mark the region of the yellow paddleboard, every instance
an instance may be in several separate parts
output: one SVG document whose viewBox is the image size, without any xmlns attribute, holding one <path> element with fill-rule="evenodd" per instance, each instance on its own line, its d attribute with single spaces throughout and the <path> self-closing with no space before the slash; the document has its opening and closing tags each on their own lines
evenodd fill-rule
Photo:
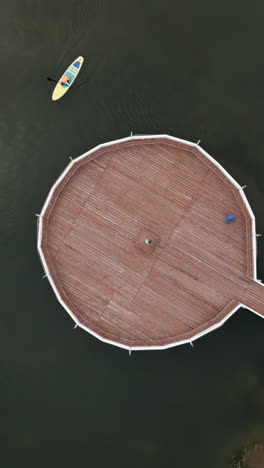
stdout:
<svg viewBox="0 0 264 468">
<path fill-rule="evenodd" d="M 54 101 L 59 99 L 66 93 L 73 83 L 75 79 L 80 71 L 81 68 L 84 61 L 84 58 L 80 56 L 76 59 L 72 63 L 63 74 L 60 80 L 62 79 L 64 75 L 68 75 L 69 79 L 68 84 L 62 84 L 58 82 L 53 92 L 52 96 L 52 100 Z"/>
</svg>

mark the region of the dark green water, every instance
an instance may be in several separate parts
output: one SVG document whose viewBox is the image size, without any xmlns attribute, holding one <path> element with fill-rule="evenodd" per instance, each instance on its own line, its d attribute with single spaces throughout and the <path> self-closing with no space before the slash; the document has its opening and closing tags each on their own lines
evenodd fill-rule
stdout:
<svg viewBox="0 0 264 468">
<path fill-rule="evenodd" d="M 202 140 L 202 146 L 226 168 L 239 183 L 248 185 L 246 192 L 257 220 L 257 232 L 264 232 L 263 202 L 264 145 L 263 140 L 264 62 L 263 2 L 198 1 L 98 0 L 61 1 L 53 0 L 8 0 L 1 5 L 1 42 L 0 140 L 1 274 L 0 382 L 2 443 L 0 459 L 2 468 L 131 467 L 226 468 L 232 453 L 249 441 L 264 440 L 264 376 L 263 353 L 264 321 L 243 309 L 221 329 L 195 342 L 194 349 L 188 345 L 161 352 L 128 353 L 100 342 L 80 329 L 73 330 L 73 322 L 58 303 L 43 275 L 36 249 L 36 218 L 51 185 L 67 163 L 69 156 L 75 157 L 99 143 L 130 135 L 131 130 L 137 133 L 166 133 L 193 141 Z M 45 76 L 59 77 L 69 63 L 78 55 L 85 56 L 85 65 L 75 87 L 58 103 L 51 102 L 52 86 Z M 264 238 L 258 240 L 258 277 L 264 279 Z"/>
</svg>

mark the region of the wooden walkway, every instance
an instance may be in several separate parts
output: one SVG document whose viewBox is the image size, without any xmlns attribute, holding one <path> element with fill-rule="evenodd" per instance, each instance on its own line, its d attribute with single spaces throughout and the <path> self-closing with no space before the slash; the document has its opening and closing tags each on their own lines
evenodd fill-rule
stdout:
<svg viewBox="0 0 264 468">
<path fill-rule="evenodd" d="M 219 168 L 196 147 L 192 147 L 180 141 L 172 141 L 164 137 L 144 140 L 135 137 L 97 150 L 73 165 L 57 187 L 46 208 L 42 220 L 41 247 L 49 273 L 62 301 L 67 305 L 77 322 L 99 337 L 119 345 L 133 348 L 160 347 L 193 339 L 222 323 L 240 303 L 264 317 L 264 287 L 254 280 L 254 255 L 252 249 L 252 220 L 239 190 Z M 224 218 L 230 214 L 236 214 L 236 221 L 227 225 Z M 146 244 L 146 238 L 152 241 L 150 245 Z"/>
</svg>

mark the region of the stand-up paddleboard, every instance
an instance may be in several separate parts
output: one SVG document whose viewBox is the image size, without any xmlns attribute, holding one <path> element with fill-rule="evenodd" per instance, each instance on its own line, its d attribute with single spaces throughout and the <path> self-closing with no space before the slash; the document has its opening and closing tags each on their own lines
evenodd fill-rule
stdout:
<svg viewBox="0 0 264 468">
<path fill-rule="evenodd" d="M 68 84 L 63 84 L 59 82 L 57 84 L 53 92 L 52 96 L 52 100 L 54 101 L 59 99 L 66 93 L 73 83 L 79 72 L 81 68 L 84 61 L 84 57 L 80 56 L 69 66 L 60 79 L 60 82 L 66 74 L 69 78 Z"/>
</svg>

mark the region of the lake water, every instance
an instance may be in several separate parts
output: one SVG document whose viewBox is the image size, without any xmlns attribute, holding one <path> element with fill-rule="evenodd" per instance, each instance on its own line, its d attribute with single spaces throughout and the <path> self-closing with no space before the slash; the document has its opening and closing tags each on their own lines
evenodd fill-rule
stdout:
<svg viewBox="0 0 264 468">
<path fill-rule="evenodd" d="M 160 352 L 138 352 L 129 357 L 127 352 L 102 343 L 80 329 L 73 330 L 73 322 L 57 301 L 48 282 L 44 279 L 36 248 L 36 217 L 51 186 L 68 161 L 100 143 L 138 133 L 165 133 L 192 141 L 201 140 L 201 146 L 227 169 L 241 185 L 247 184 L 246 193 L 257 219 L 257 232 L 264 233 L 264 151 L 263 128 L 264 79 L 263 26 L 264 5 L 262 1 L 216 2 L 209 1 L 145 0 L 71 0 L 10 0 L 2 4 L 0 21 L 1 29 L 0 154 L 1 260 L 1 324 L 0 331 L 1 381 L 1 425 L 4 437 L 1 453 L 1 465 L 5 468 L 101 467 L 186 468 L 227 468 L 233 454 L 247 443 L 264 440 L 264 379 L 263 350 L 264 320 L 242 309 L 219 330 L 195 342 L 194 349 L 187 345 Z M 73 59 L 81 54 L 85 57 L 85 64 L 73 89 L 58 103 L 51 102 L 54 84 L 45 77 L 58 78 Z M 264 237 L 258 239 L 258 277 L 264 281 Z"/>
</svg>

